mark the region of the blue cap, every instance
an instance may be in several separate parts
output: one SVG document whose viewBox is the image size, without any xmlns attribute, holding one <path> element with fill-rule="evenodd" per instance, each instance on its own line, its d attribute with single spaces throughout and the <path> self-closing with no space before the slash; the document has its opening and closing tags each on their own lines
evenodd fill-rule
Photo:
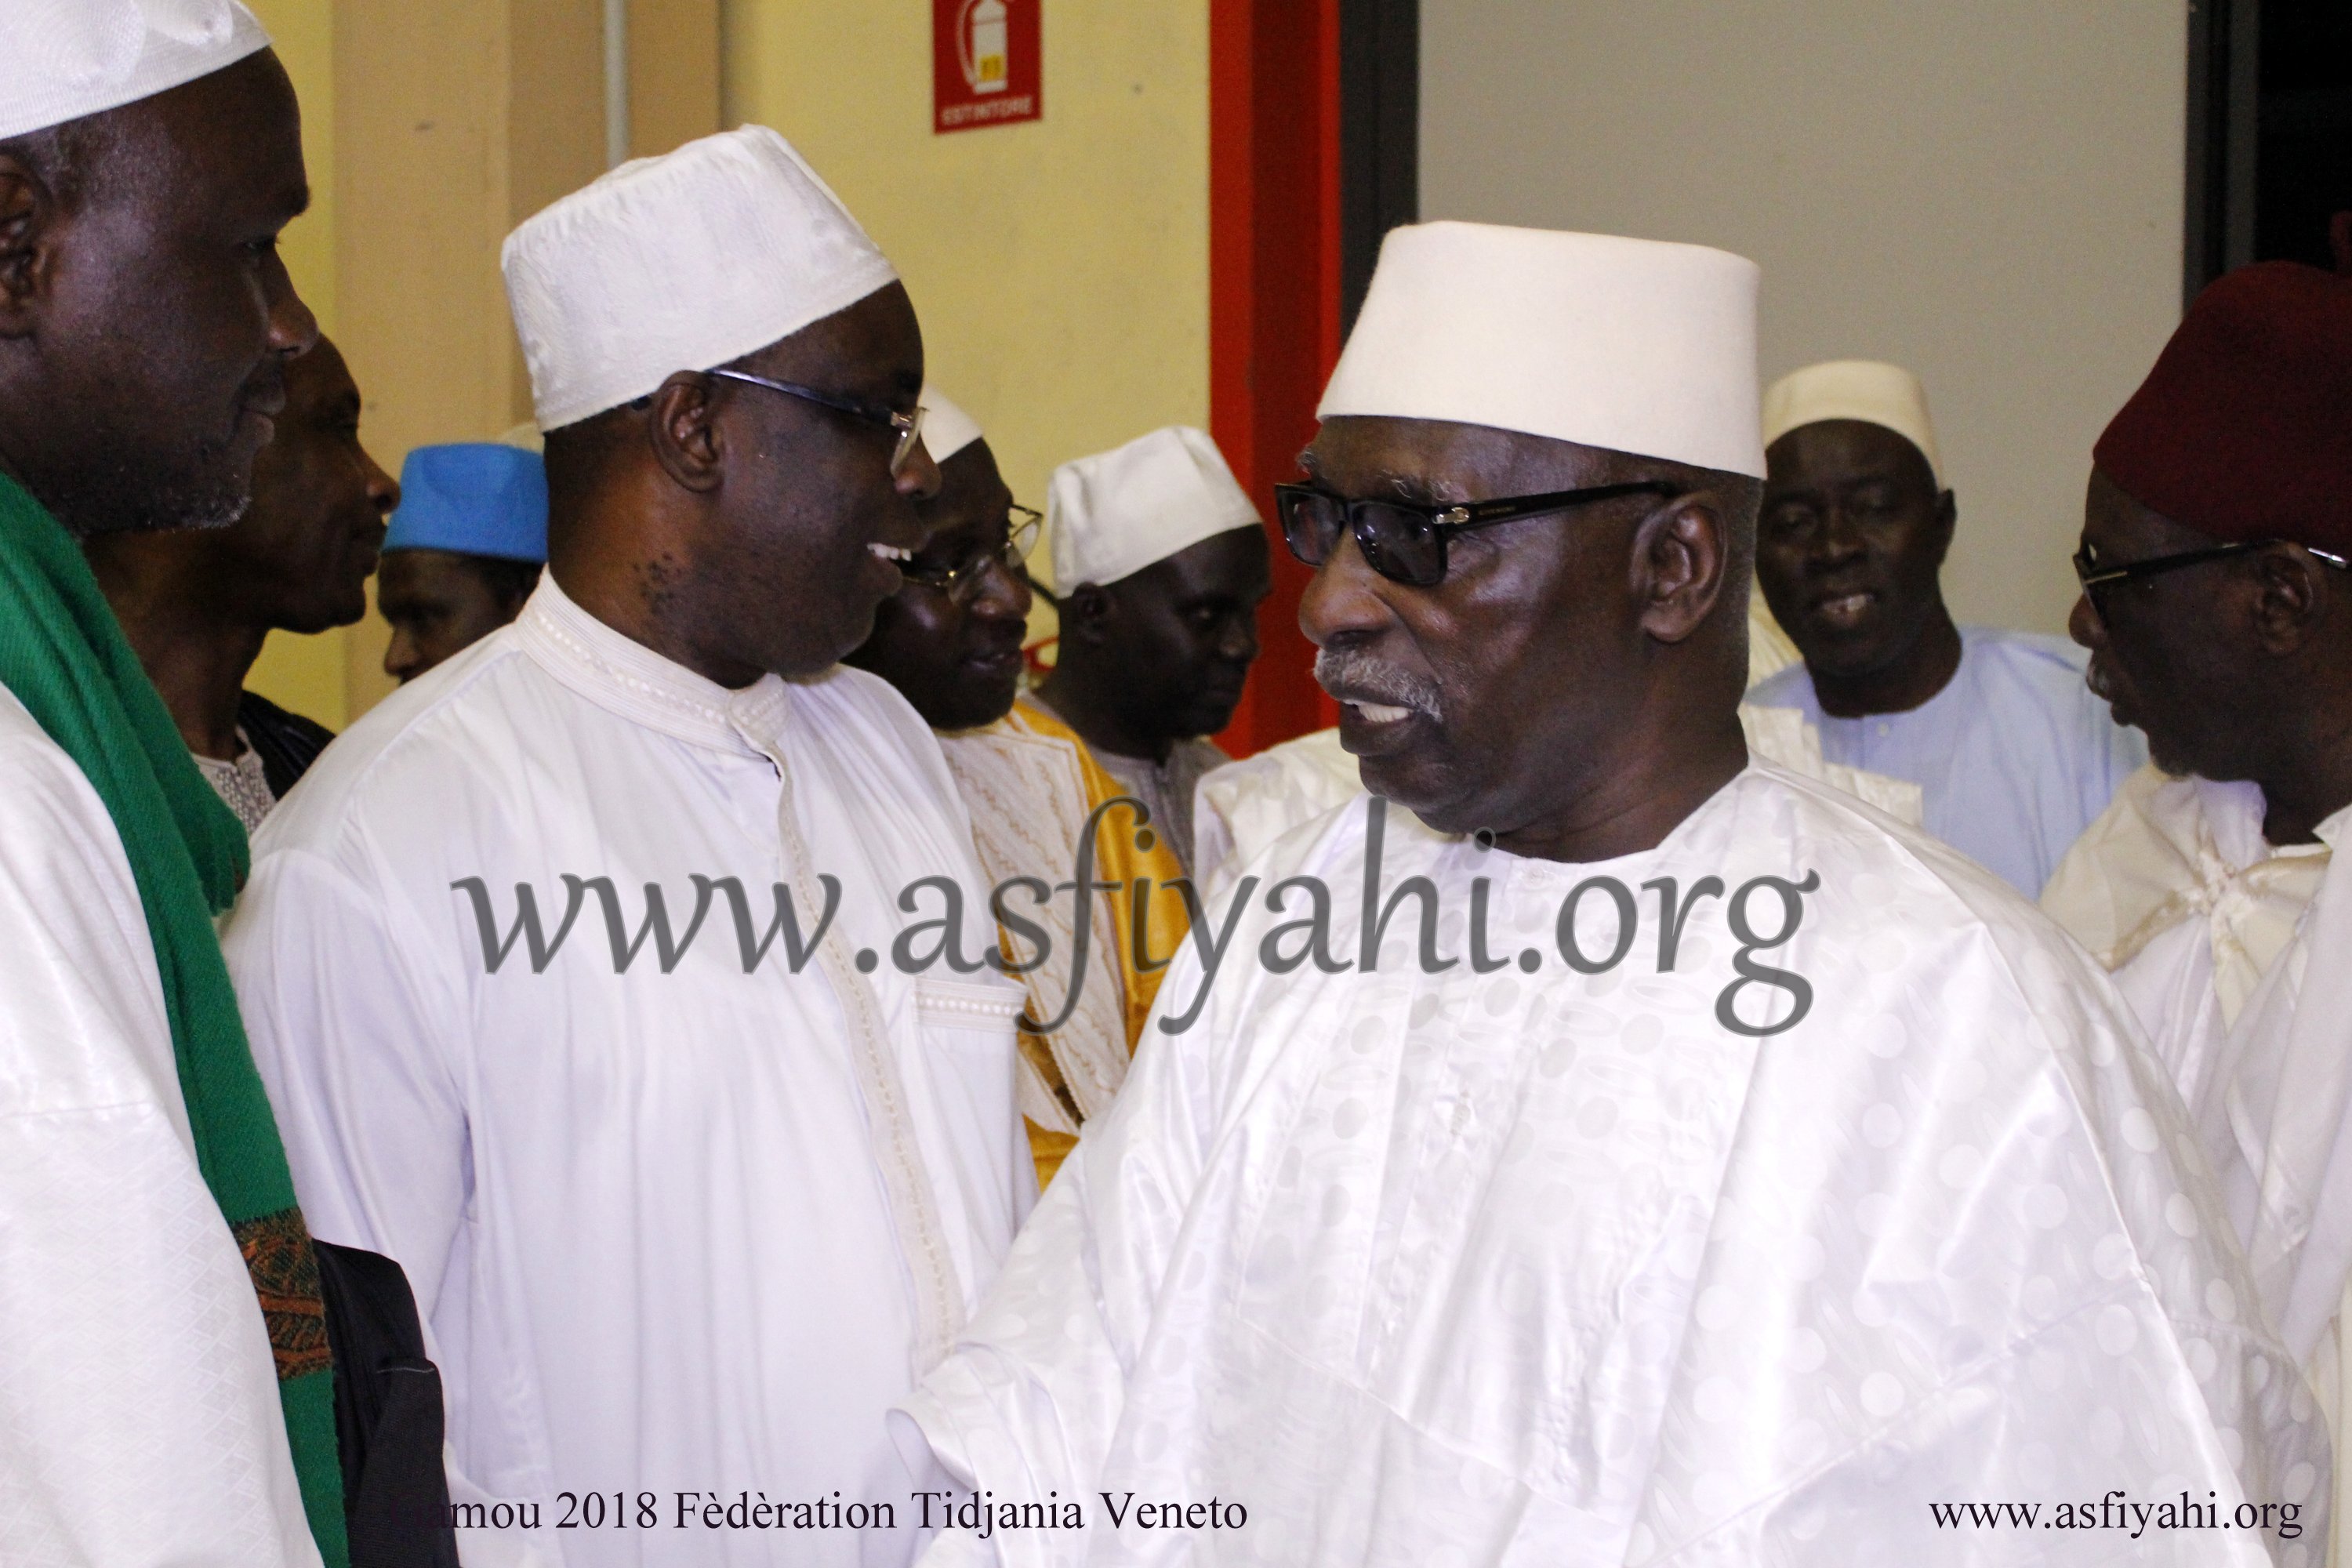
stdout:
<svg viewBox="0 0 2352 1568">
<path fill-rule="evenodd" d="M 461 443 L 422 447 L 408 453 L 401 474 L 402 500 L 391 521 L 382 550 L 428 549 L 542 563 L 547 561 L 548 490 L 542 457 L 539 454 L 496 443 Z"/>
</svg>

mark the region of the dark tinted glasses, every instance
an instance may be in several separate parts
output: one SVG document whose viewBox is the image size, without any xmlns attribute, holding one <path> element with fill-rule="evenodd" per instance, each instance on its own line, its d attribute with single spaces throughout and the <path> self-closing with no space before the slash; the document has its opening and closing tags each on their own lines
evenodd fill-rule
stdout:
<svg viewBox="0 0 2352 1568">
<path fill-rule="evenodd" d="M 2118 585 L 2263 549 L 2279 541 L 2252 541 L 2229 543 L 2116 564 L 2103 563 L 2086 541 L 2072 558 L 2079 584 L 2095 616 L 2103 623 L 2107 619 L 2102 591 Z M 2352 563 L 2336 553 L 2305 546 L 2306 553 L 2337 570 L 2352 570 Z"/>
<path fill-rule="evenodd" d="M 1312 567 L 1320 567 L 1338 545 L 1343 528 L 1351 533 L 1367 564 L 1385 578 L 1414 587 L 1431 587 L 1443 581 L 1448 569 L 1448 539 L 1459 532 L 1639 493 L 1664 498 L 1684 493 L 1678 486 L 1653 480 L 1439 506 L 1383 500 L 1346 500 L 1307 485 L 1279 484 L 1274 488 L 1286 546 L 1297 559 Z"/>
</svg>

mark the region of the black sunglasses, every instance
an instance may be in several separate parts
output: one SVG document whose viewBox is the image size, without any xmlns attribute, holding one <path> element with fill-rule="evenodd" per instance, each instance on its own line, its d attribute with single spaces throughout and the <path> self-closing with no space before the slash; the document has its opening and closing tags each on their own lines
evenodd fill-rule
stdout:
<svg viewBox="0 0 2352 1568">
<path fill-rule="evenodd" d="M 1670 482 L 1653 480 L 1447 505 L 1422 505 L 1389 500 L 1347 500 L 1307 485 L 1276 484 L 1274 493 L 1286 542 L 1292 554 L 1306 565 L 1319 568 L 1337 546 L 1343 528 L 1351 533 L 1367 564 L 1382 576 L 1412 587 L 1433 587 L 1446 576 L 1449 537 L 1459 532 L 1638 493 L 1670 498 L 1685 492 Z"/>
<path fill-rule="evenodd" d="M 2212 547 L 2154 557 L 2110 566 L 2099 565 L 2088 542 L 2082 544 L 2072 558 L 2080 587 L 2095 616 L 2104 624 L 2106 617 L 2100 589 L 2266 548 L 2281 541 L 2241 541 Z M 2318 561 L 2339 570 L 2352 570 L 2352 562 L 2333 553 L 2305 546 L 2305 551 Z"/>
</svg>

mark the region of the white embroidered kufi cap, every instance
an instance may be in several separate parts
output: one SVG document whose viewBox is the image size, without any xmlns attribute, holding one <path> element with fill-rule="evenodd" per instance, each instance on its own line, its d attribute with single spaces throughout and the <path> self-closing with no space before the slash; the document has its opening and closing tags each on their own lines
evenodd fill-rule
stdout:
<svg viewBox="0 0 2352 1568">
<path fill-rule="evenodd" d="M 269 37 L 253 16 L 237 0 L 7 0 L 0 5 L 0 139 L 49 128 L 143 100 L 210 74 L 269 47 Z"/>
<path fill-rule="evenodd" d="M 982 429 L 967 412 L 927 383 L 921 393 L 919 405 L 924 409 L 922 439 L 935 464 L 940 463 L 983 437 Z"/>
<path fill-rule="evenodd" d="M 1758 430 L 1756 310 L 1759 273 L 1753 262 L 1720 250 L 1690 245 L 1447 221 L 1400 227 L 1387 235 L 1361 310 L 1318 409 L 1318 419 L 1349 415 L 1410 417 L 1483 426 L 1760 478 L 1765 472 Z"/>
<path fill-rule="evenodd" d="M 651 394 L 674 372 L 716 368 L 776 342 L 894 282 L 897 272 L 827 185 L 776 131 L 755 125 L 697 140 L 662 156 L 626 163 L 528 219 L 507 238 L 501 254 L 508 297 L 531 378 L 537 421 L 551 431 Z"/>
<path fill-rule="evenodd" d="M 1218 533 L 1261 525 L 1257 511 L 1208 434 L 1192 426 L 1171 426 L 1152 432 L 1115 449 L 1064 463 L 1051 476 L 1045 525 L 1056 591 L 1066 594 L 1083 584 L 1110 584 Z"/>
<path fill-rule="evenodd" d="M 1765 392 L 1762 403 L 1762 441 L 1767 447 L 1792 429 L 1826 420 L 1851 419 L 1878 425 L 1906 437 L 1923 454 L 1940 489 L 1945 477 L 1923 387 L 1912 372 L 1890 363 L 1854 359 L 1817 363 L 1784 376 Z"/>
</svg>

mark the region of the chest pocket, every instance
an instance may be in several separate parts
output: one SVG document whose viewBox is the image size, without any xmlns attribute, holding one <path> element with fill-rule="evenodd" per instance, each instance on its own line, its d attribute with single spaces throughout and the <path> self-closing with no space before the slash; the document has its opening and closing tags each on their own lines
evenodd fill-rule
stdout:
<svg viewBox="0 0 2352 1568">
<path fill-rule="evenodd" d="M 1000 1258 L 1034 1196 L 1034 1175 L 1027 1160 L 1011 1157 L 1021 1145 L 1015 1099 L 1015 1021 L 1026 1003 L 1026 991 L 1013 983 L 985 977 L 916 977 L 913 1000 L 926 1076 L 936 1089 L 938 1112 L 951 1139 L 966 1152 L 960 1167 L 966 1181 L 982 1181 L 981 1172 L 996 1173 L 984 1185 L 967 1187 L 957 1200 L 968 1235 L 984 1241 L 981 1256 L 965 1259 L 967 1279 L 983 1279 L 993 1270 L 983 1267 L 981 1257 Z"/>
<path fill-rule="evenodd" d="M 932 1075 L 960 1086 L 961 1099 L 981 1120 L 979 1127 L 1018 1126 L 1013 1099 L 1016 1064 L 1015 1023 L 1028 1001 L 1025 989 L 1010 982 L 981 977 L 939 977 L 917 976 L 913 989 L 918 1033 Z"/>
<path fill-rule="evenodd" d="M 1027 1003 L 1027 990 L 1009 981 L 942 978 L 926 975 L 918 977 L 914 986 L 918 1020 L 928 1037 L 934 1032 L 949 1037 L 966 1035 L 991 1040 L 1003 1037 L 1009 1060 L 1011 1030 Z"/>
</svg>

